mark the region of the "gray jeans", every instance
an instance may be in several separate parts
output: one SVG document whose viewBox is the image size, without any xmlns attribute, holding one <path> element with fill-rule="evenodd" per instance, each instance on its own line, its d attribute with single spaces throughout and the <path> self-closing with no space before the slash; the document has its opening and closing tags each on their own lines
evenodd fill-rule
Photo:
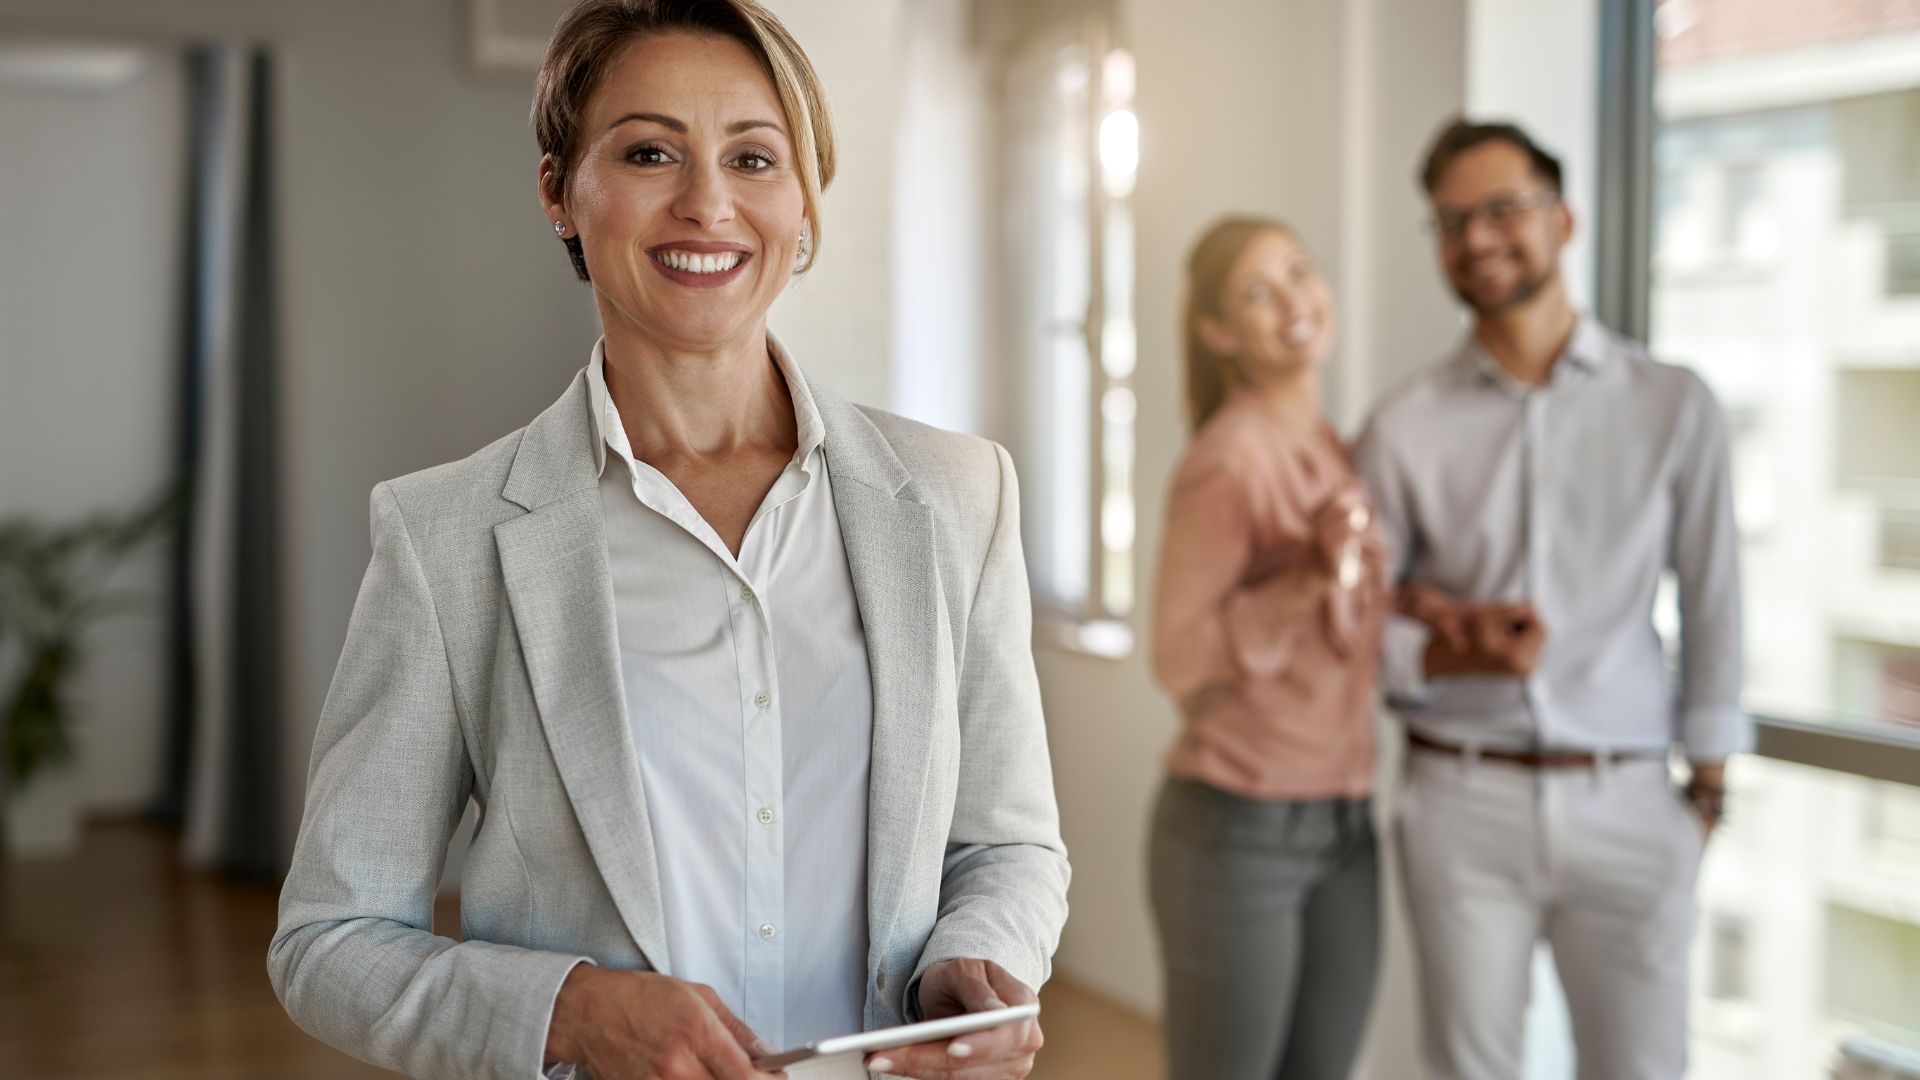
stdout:
<svg viewBox="0 0 1920 1080">
<path fill-rule="evenodd" d="M 1170 1080 L 1348 1080 L 1365 1027 L 1377 972 L 1379 940 L 1379 873 L 1376 841 L 1366 800 L 1271 802 L 1249 800 L 1194 781 L 1168 779 L 1154 809 L 1150 851 L 1151 894 L 1166 976 L 1165 1026 Z"/>
</svg>

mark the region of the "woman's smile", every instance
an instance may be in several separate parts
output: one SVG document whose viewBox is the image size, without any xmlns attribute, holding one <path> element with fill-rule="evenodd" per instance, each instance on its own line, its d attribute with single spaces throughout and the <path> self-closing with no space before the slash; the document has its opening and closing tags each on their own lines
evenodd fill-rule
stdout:
<svg viewBox="0 0 1920 1080">
<path fill-rule="evenodd" d="M 648 250 L 649 262 L 669 281 L 691 288 L 719 288 L 740 278 L 753 257 L 752 252 L 738 245 L 710 242 L 678 242 L 656 246 Z"/>
<path fill-rule="evenodd" d="M 1299 347 L 1309 344 L 1318 337 L 1322 325 L 1319 319 L 1312 317 L 1302 317 L 1291 322 L 1284 330 L 1284 339 L 1290 346 Z"/>
</svg>

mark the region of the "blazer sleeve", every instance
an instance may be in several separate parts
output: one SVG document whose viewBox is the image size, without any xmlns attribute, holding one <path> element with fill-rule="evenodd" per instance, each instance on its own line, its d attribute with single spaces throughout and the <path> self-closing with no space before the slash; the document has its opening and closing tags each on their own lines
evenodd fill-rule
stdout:
<svg viewBox="0 0 1920 1080">
<path fill-rule="evenodd" d="M 272 986 L 291 1018 L 308 1033 L 358 1058 L 415 1077 L 533 1078 L 540 1074 L 552 1004 L 566 975 L 584 958 L 482 942 L 458 942 L 432 933 L 433 904 L 448 842 L 473 786 L 473 771 L 455 709 L 449 665 L 434 602 L 393 491 L 382 483 L 371 497 L 373 554 L 352 614 L 345 646 L 323 708 L 312 752 L 304 815 L 267 959 Z"/>
<path fill-rule="evenodd" d="M 912 1019 L 920 1018 L 917 994 L 920 977 L 933 965 L 949 959 L 974 958 L 994 961 L 1032 988 L 1045 983 L 1067 913 L 1068 861 L 1060 835 L 1048 748 L 1033 657 L 1029 589 L 1020 540 L 1017 480 L 1007 451 L 995 445 L 999 482 L 998 511 L 967 622 L 959 692 L 961 759 L 954 814 L 944 859 L 939 914 L 906 992 L 906 1013 Z"/>
</svg>

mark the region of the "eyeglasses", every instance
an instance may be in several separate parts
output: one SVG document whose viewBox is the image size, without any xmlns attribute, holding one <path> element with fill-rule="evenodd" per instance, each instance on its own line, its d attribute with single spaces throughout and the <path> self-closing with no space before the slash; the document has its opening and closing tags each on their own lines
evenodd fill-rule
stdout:
<svg viewBox="0 0 1920 1080">
<path fill-rule="evenodd" d="M 1425 225 L 1429 232 L 1448 240 L 1457 240 L 1466 233 L 1475 218 L 1484 218 L 1488 224 L 1498 229 L 1509 228 L 1522 214 L 1535 209 L 1557 204 L 1560 200 L 1558 195 L 1548 192 L 1536 192 L 1490 198 L 1475 206 L 1461 210 L 1445 210 L 1437 212 L 1426 220 Z"/>
</svg>

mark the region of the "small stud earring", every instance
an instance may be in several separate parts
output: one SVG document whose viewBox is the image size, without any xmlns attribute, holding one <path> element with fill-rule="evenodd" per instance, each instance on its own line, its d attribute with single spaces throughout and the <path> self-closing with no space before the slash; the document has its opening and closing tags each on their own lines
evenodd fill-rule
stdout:
<svg viewBox="0 0 1920 1080">
<path fill-rule="evenodd" d="M 554 221 L 553 226 L 556 236 L 564 238 L 566 229 L 565 223 L 558 221 Z"/>
</svg>

